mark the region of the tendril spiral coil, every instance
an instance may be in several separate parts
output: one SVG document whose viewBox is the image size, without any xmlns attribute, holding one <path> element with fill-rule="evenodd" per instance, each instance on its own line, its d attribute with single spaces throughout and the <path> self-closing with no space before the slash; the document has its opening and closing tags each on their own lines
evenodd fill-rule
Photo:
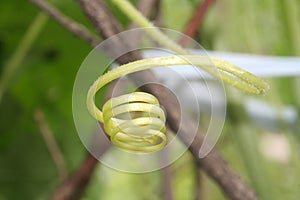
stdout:
<svg viewBox="0 0 300 200">
<path fill-rule="evenodd" d="M 103 114 L 104 128 L 107 134 L 110 136 L 112 143 L 118 146 L 129 150 L 143 152 L 150 152 L 162 148 L 166 143 L 166 137 L 164 133 L 166 129 L 165 124 L 165 116 L 164 112 L 160 107 L 157 98 L 150 94 L 142 92 L 136 92 L 112 98 L 105 103 L 103 107 Z M 123 114 L 132 114 L 136 116 L 128 115 L 129 119 L 117 118 Z"/>
<path fill-rule="evenodd" d="M 89 89 L 87 97 L 87 106 L 89 111 L 98 121 L 103 123 L 106 133 L 110 136 L 112 143 L 121 148 L 128 150 L 140 152 L 152 152 L 163 148 L 166 143 L 165 129 L 165 116 L 163 110 L 160 108 L 158 100 L 152 95 L 144 92 L 136 92 L 109 99 L 104 105 L 102 111 L 95 105 L 94 97 L 98 90 L 110 82 L 122 76 L 135 72 L 156 67 L 167 66 L 188 65 L 192 65 L 200 68 L 212 75 L 237 88 L 249 93 L 260 94 L 264 93 L 268 88 L 267 84 L 252 74 L 229 63 L 212 57 L 209 63 L 203 56 L 187 55 L 184 56 L 168 56 L 156 58 L 151 58 L 140 60 L 123 65 L 108 72 L 97 79 Z M 129 116 L 132 118 L 122 119 L 121 114 L 137 114 L 137 116 Z M 211 66 L 213 65 L 217 68 L 215 69 Z"/>
</svg>

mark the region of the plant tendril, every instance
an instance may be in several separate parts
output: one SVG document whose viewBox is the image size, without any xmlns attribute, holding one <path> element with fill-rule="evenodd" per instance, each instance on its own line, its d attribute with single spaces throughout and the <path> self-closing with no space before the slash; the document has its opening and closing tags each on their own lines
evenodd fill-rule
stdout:
<svg viewBox="0 0 300 200">
<path fill-rule="evenodd" d="M 187 51 L 172 41 L 157 28 L 155 27 L 145 18 L 126 0 L 112 0 L 126 15 L 142 27 L 147 28 L 151 27 L 151 29 L 144 29 L 149 35 L 163 46 L 172 50 L 179 55 L 144 59 L 126 64 L 107 72 L 101 76 L 93 83 L 88 92 L 87 99 L 87 106 L 89 111 L 95 119 L 104 124 L 104 129 L 110 137 L 112 143 L 121 148 L 126 150 L 138 152 L 151 152 L 159 150 L 164 147 L 167 142 L 165 133 L 166 129 L 165 124 L 166 118 L 164 112 L 160 107 L 157 98 L 150 94 L 142 92 L 136 92 L 112 98 L 105 103 L 101 111 L 95 104 L 94 99 L 95 95 L 103 86 L 116 79 L 131 73 L 152 68 L 166 66 L 191 65 L 199 68 L 205 71 L 211 75 L 245 92 L 255 94 L 263 94 L 268 90 L 268 85 L 262 80 L 250 73 L 240 68 L 218 58 L 208 58 L 203 56 L 189 55 Z"/>
</svg>

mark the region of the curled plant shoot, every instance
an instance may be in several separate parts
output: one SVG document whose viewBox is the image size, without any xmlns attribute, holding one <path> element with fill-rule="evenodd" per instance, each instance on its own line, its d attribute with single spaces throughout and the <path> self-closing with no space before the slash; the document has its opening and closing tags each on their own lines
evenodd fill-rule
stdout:
<svg viewBox="0 0 300 200">
<path fill-rule="evenodd" d="M 210 63 L 204 56 L 189 55 L 189 52 L 171 40 L 145 18 L 126 0 L 112 0 L 126 15 L 140 26 L 145 29 L 148 35 L 163 46 L 178 54 L 179 55 L 144 59 L 126 64 L 107 72 L 101 76 L 93 83 L 88 92 L 87 99 L 87 106 L 89 111 L 95 119 L 104 124 L 104 128 L 106 132 L 110 137 L 112 143 L 123 149 L 136 152 L 153 152 L 161 149 L 166 145 L 167 141 L 165 133 L 166 129 L 165 124 L 166 118 L 163 111 L 160 107 L 157 98 L 150 94 L 142 92 L 136 92 L 112 98 L 105 103 L 101 111 L 96 105 L 94 99 L 95 95 L 103 86 L 116 79 L 131 73 L 152 68 L 166 66 L 191 65 L 195 66 L 230 85 L 247 93 L 258 94 L 264 94 L 268 89 L 268 85 L 262 80 L 250 73 L 240 68 L 218 58 L 210 58 Z M 121 116 L 125 114 L 132 114 L 126 118 Z"/>
</svg>

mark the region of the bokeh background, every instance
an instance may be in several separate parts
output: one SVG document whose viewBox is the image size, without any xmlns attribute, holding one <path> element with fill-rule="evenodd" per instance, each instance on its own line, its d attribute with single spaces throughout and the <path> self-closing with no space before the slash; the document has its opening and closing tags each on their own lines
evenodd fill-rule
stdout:
<svg viewBox="0 0 300 200">
<path fill-rule="evenodd" d="M 72 35 L 55 22 L 44 15 L 28 1 L 10 0 L 0 0 L 0 95 L 0 200 L 21 199 L 26 200 L 47 199 L 59 184 L 60 177 L 55 164 L 39 128 L 39 124 L 34 117 L 34 113 L 42 113 L 53 134 L 54 138 L 62 153 L 69 175 L 77 168 L 87 153 L 76 132 L 72 115 L 72 89 L 74 80 L 81 63 L 91 49 L 89 45 Z M 261 199 L 283 199 L 296 200 L 300 198 L 300 139 L 299 120 L 300 96 L 300 75 L 288 77 L 267 78 L 271 88 L 267 95 L 254 98 L 272 110 L 273 125 L 267 126 L 260 125 L 256 122 L 261 120 L 250 116 L 243 102 L 253 97 L 231 88 L 226 88 L 228 105 L 226 121 L 222 135 L 217 145 L 219 151 L 233 168 L 255 189 Z M 207 50 L 279 56 L 300 56 L 300 0 L 251 0 L 216 0 L 207 13 L 197 32 L 196 39 Z M 83 199 L 164 199 L 164 194 L 161 171 L 138 175 L 118 172 L 99 164 Z M 161 26 L 183 32 L 187 24 L 201 1 L 197 0 L 161 0 L 151 18 Z M 199 190 L 197 185 L 199 173 L 190 154 L 186 152 L 181 158 L 170 167 L 172 176 L 172 192 L 175 199 L 197 199 Z M 69 0 L 53 0 L 50 2 L 67 15 L 85 25 L 93 31 L 92 27 L 76 2 Z M 225 199 L 224 193 L 207 177 L 201 173 L 201 192 L 204 199 Z M 109 0 L 106 2 L 125 28 L 131 23 Z M 284 116 L 290 109 L 293 114 L 291 118 Z"/>
</svg>

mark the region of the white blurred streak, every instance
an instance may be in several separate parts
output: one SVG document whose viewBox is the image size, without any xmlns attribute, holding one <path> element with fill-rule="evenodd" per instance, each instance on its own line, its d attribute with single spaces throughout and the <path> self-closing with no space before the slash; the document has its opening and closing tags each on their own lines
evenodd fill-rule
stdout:
<svg viewBox="0 0 300 200">
<path fill-rule="evenodd" d="M 290 57 L 268 56 L 238 53 L 209 51 L 205 52 L 201 50 L 197 50 L 191 49 L 190 52 L 195 55 L 203 55 L 207 54 L 212 57 L 216 57 L 227 61 L 256 75 L 262 77 L 300 77 L 300 57 Z M 287 124 L 290 129 L 295 131 L 297 128 L 298 113 L 296 108 L 292 106 L 284 106 L 280 111 L 266 102 L 252 98 L 253 99 L 248 98 L 244 103 L 245 108 L 251 118 L 256 125 L 263 128 L 273 130 L 279 128 L 280 120 Z M 210 112 L 211 99 L 208 93 L 206 84 L 210 84 L 210 76 L 205 73 L 201 73 L 206 80 L 200 79 L 194 68 L 185 66 L 177 66 L 171 68 L 176 72 L 183 75 L 189 79 L 192 88 L 197 92 L 196 94 L 201 112 L 205 113 Z M 156 75 L 167 85 L 173 88 L 176 88 L 177 93 L 186 97 L 184 103 L 188 111 L 191 104 L 188 98 L 191 96 L 181 83 L 173 76 L 168 73 L 164 73 L 163 68 L 153 70 Z M 166 56 L 170 55 L 170 52 L 164 51 L 148 50 L 143 52 L 143 56 L 146 58 Z"/>
</svg>

